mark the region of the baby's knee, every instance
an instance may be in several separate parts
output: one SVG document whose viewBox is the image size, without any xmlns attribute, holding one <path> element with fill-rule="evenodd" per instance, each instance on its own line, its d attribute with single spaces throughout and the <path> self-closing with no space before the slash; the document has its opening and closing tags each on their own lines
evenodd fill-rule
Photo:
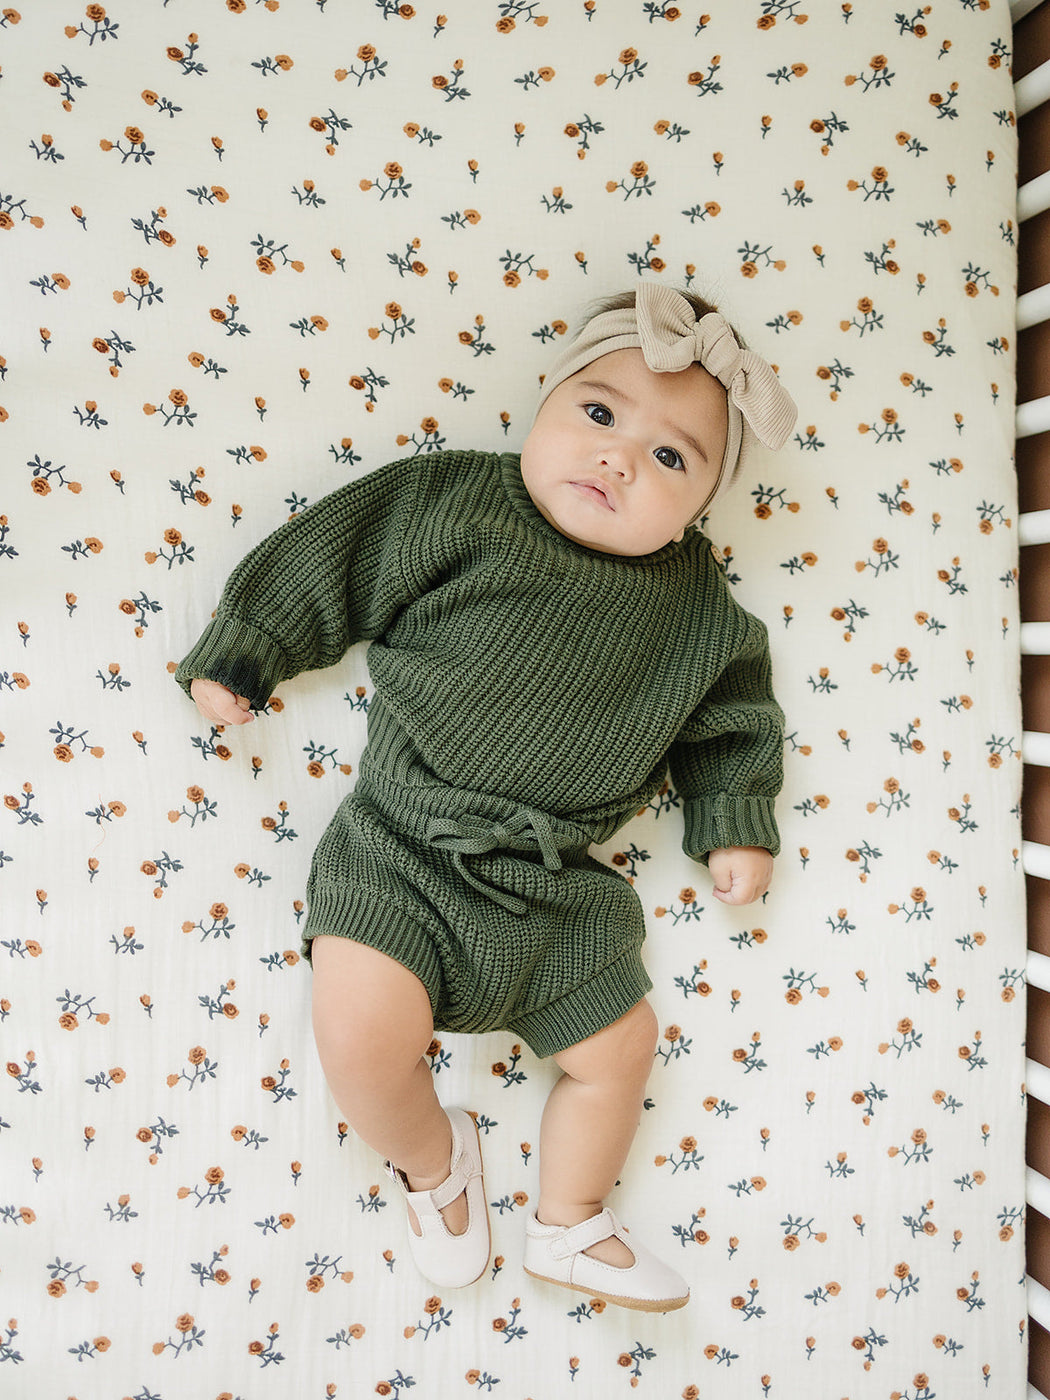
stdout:
<svg viewBox="0 0 1050 1400">
<path fill-rule="evenodd" d="M 609 1068 L 614 1075 L 627 1079 L 644 1081 L 650 1072 L 659 1036 L 659 1026 L 655 1012 L 647 1000 L 642 999 L 624 1016 L 609 1029 L 613 1036 Z"/>
<path fill-rule="evenodd" d="M 611 1079 L 645 1079 L 650 1071 L 659 1033 L 659 1026 L 654 1012 L 647 1000 L 643 999 L 617 1020 L 606 1028 L 555 1057 L 560 1067 L 574 1078 L 587 1082 Z"/>
<path fill-rule="evenodd" d="M 655 1012 L 647 999 L 643 999 L 625 1016 L 625 1053 L 640 1066 L 648 1069 L 655 1053 L 660 1033 L 659 1023 Z"/>
<path fill-rule="evenodd" d="M 334 1061 L 366 1078 L 380 1070 L 394 1072 L 400 1063 L 411 1070 L 425 1051 L 434 1033 L 428 994 L 416 977 L 403 967 L 345 939 L 315 939 L 312 1019 L 315 1041 L 323 1062 Z"/>
<path fill-rule="evenodd" d="M 429 1039 L 403 1033 L 394 1020 L 376 1019 L 369 1013 L 373 1009 L 349 1005 L 341 1017 L 315 1012 L 313 1022 L 314 1040 L 319 1061 L 330 1083 L 337 1081 L 343 1086 L 344 1098 L 339 1102 L 349 1102 L 354 1094 L 375 1098 L 405 1089 L 419 1069 Z"/>
</svg>

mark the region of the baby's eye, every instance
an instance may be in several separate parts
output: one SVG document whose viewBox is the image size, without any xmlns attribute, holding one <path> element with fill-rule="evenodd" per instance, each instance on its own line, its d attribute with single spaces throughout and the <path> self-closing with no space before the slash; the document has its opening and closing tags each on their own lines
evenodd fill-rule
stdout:
<svg viewBox="0 0 1050 1400">
<path fill-rule="evenodd" d="M 585 411 L 592 421 L 603 426 L 609 426 L 614 422 L 612 412 L 605 406 L 599 403 L 591 403 L 584 406 Z"/>
<path fill-rule="evenodd" d="M 656 450 L 654 454 L 657 460 L 664 466 L 677 470 L 685 470 L 684 460 L 677 451 L 668 447 L 661 447 Z"/>
</svg>

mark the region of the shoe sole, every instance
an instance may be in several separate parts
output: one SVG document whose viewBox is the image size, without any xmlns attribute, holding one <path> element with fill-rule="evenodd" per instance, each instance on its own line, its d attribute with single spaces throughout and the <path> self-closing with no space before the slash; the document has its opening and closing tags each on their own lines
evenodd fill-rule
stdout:
<svg viewBox="0 0 1050 1400">
<path fill-rule="evenodd" d="M 540 1281 L 570 1290 L 583 1293 L 592 1298 L 633 1310 L 664 1313 L 679 1309 L 689 1303 L 690 1293 L 675 1299 L 659 1300 L 647 1300 L 613 1294 L 566 1281 L 554 1279 L 537 1273 L 523 1266 L 526 1274 Z"/>
</svg>

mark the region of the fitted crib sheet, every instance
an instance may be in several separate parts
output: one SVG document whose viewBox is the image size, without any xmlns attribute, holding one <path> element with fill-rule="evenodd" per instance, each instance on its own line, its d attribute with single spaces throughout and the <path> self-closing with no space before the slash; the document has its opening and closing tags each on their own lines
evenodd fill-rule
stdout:
<svg viewBox="0 0 1050 1400">
<path fill-rule="evenodd" d="M 1024 1384 L 1024 958 L 1013 411 L 1015 131 L 1006 0 L 934 0 L 927 4 L 597 0 L 557 4 L 449 0 L 441 14 L 395 3 L 28 2 L 0 13 L 0 461 L 0 1019 L 7 1070 L 0 1105 L 0 1392 L 35 1397 L 497 1396 L 536 1400 L 600 1392 L 754 1400 L 1021 1396 Z M 690 1278 L 691 1306 L 669 1317 L 634 1314 L 535 1283 L 520 1270 L 524 1218 L 537 1191 L 538 1117 L 555 1071 L 505 1035 L 438 1038 L 429 1053 L 440 1097 L 478 1113 L 495 1241 L 489 1273 L 474 1289 L 440 1296 L 413 1269 L 398 1204 L 376 1158 L 341 1125 L 311 1048 L 308 969 L 297 955 L 310 850 L 356 775 L 372 688 L 360 647 L 336 669 L 291 681 L 251 730 L 221 733 L 200 720 L 170 679 L 239 556 L 290 514 L 388 459 L 441 447 L 520 447 L 544 366 L 586 303 L 646 275 L 713 297 L 779 370 L 801 412 L 787 449 L 753 459 L 745 481 L 706 523 L 741 600 L 768 621 L 788 734 L 776 881 L 764 904 L 731 910 L 711 898 L 708 873 L 682 855 L 678 798 L 669 788 L 598 854 L 633 881 L 647 914 L 646 956 L 662 1033 L 636 1144 L 613 1203 L 628 1224 Z"/>
</svg>

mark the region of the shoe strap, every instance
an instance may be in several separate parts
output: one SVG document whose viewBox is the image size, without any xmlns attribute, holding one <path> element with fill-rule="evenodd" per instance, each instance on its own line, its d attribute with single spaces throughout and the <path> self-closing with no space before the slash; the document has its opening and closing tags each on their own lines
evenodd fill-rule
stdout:
<svg viewBox="0 0 1050 1400">
<path fill-rule="evenodd" d="M 429 1197 L 435 1209 L 439 1211 L 446 1207 L 467 1189 L 468 1184 L 475 1173 L 470 1170 L 470 1165 L 465 1152 L 461 1151 L 459 1156 L 445 1181 L 428 1193 L 422 1193 Z"/>
<path fill-rule="evenodd" d="M 610 1208 L 606 1207 L 598 1214 L 566 1230 L 552 1241 L 549 1246 L 551 1256 L 555 1259 L 562 1260 L 574 1254 L 582 1252 L 603 1240 L 615 1236 L 625 1240 L 625 1233 L 617 1218 Z"/>
<path fill-rule="evenodd" d="M 471 1179 L 480 1173 L 471 1169 L 470 1158 L 454 1124 L 453 1127 L 453 1160 L 448 1177 L 436 1187 L 428 1191 L 412 1191 L 405 1173 L 390 1161 L 386 1162 L 387 1170 L 401 1188 L 406 1199 L 422 1223 L 423 1217 L 434 1218 L 466 1190 Z"/>
</svg>

